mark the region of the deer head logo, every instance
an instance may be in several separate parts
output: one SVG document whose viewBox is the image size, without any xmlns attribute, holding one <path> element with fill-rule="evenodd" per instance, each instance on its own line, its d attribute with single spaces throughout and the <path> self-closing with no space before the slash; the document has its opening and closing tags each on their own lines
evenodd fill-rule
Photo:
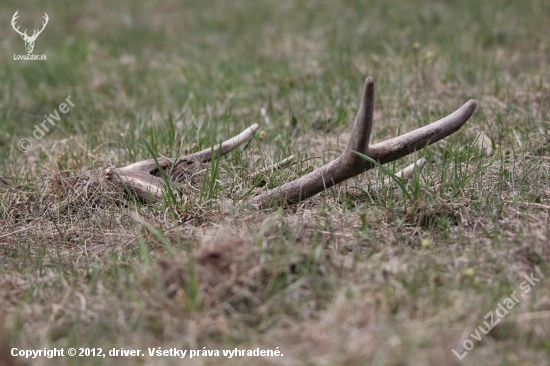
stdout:
<svg viewBox="0 0 550 366">
<path fill-rule="evenodd" d="M 11 23 L 13 28 L 17 33 L 21 35 L 21 36 L 25 42 L 25 47 L 28 54 L 32 53 L 34 48 L 35 42 L 39 34 L 43 31 L 47 24 L 49 19 L 47 14 L 45 13 L 44 17 L 42 17 L 46 20 L 42 23 L 42 29 L 38 30 L 34 30 L 32 36 L 27 36 L 27 29 L 23 32 L 19 31 L 19 26 L 16 27 L 16 21 L 19 16 L 17 10 L 12 19 Z"/>
</svg>

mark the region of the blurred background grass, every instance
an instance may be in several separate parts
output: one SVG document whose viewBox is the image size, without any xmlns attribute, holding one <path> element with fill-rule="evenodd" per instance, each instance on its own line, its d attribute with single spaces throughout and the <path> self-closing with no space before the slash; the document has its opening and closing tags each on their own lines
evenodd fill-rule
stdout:
<svg viewBox="0 0 550 366">
<path fill-rule="evenodd" d="M 233 2 L 203 1 L 162 1 L 24 2 L 4 1 L 1 6 L 5 26 L 0 30 L 3 46 L 0 74 L 3 80 L 1 117 L 5 132 L 1 140 L 3 157 L 10 156 L 14 136 L 25 136 L 32 132 L 32 126 L 69 94 L 74 96 L 78 104 L 57 134 L 60 138 L 81 133 L 92 146 L 113 138 L 113 132 L 128 124 L 139 129 L 156 111 L 164 116 L 187 106 L 192 113 L 206 106 L 220 104 L 241 112 L 234 123 L 252 122 L 259 106 L 271 100 L 283 105 L 274 112 L 282 118 L 290 111 L 302 119 L 298 128 L 307 128 L 311 118 L 336 118 L 359 98 L 357 91 L 365 75 L 374 75 L 379 90 L 383 90 L 382 108 L 386 107 L 385 99 L 396 98 L 400 102 L 440 92 L 441 85 L 453 83 L 456 104 L 469 97 L 481 99 L 485 92 L 505 101 L 510 89 L 521 82 L 531 94 L 540 91 L 547 78 L 549 3 L 542 1 L 445 1 L 269 1 L 255 2 L 238 0 Z M 20 24 L 25 28 L 39 27 L 43 11 L 49 13 L 50 19 L 47 29 L 37 40 L 36 54 L 47 53 L 48 62 L 14 62 L 12 54 L 24 54 L 22 41 L 8 25 L 14 9 L 21 12 Z M 406 117 L 412 106 L 399 103 Z"/>
</svg>

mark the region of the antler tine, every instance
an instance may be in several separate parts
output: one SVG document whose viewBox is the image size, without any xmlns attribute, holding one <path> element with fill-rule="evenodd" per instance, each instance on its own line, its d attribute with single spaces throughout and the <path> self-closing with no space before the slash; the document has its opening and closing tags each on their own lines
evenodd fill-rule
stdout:
<svg viewBox="0 0 550 366">
<path fill-rule="evenodd" d="M 233 150 L 240 145 L 249 139 L 254 133 L 258 128 L 258 124 L 254 124 L 242 132 L 238 135 L 228 140 L 224 141 L 221 145 L 221 150 L 219 144 L 214 146 L 214 156 L 221 156 L 226 154 Z M 183 157 L 177 160 L 183 160 L 183 159 L 187 161 L 192 160 L 202 162 L 207 162 L 211 160 L 212 154 L 212 148 L 207 148 L 200 151 L 190 155 Z"/>
<path fill-rule="evenodd" d="M 259 208 L 283 203 L 294 204 L 306 199 L 331 187 L 365 171 L 364 162 L 354 151 L 356 151 L 366 154 L 368 147 L 373 120 L 374 100 L 374 81 L 372 77 L 368 77 L 365 81 L 364 90 L 359 111 L 356 118 L 351 139 L 344 153 L 336 159 L 320 168 L 295 180 L 273 189 L 251 199 L 249 203 Z"/>
<path fill-rule="evenodd" d="M 369 146 L 367 155 L 381 164 L 384 164 L 401 158 L 436 142 L 452 134 L 462 127 L 462 126 L 471 116 L 474 112 L 478 103 L 474 100 L 470 100 L 451 114 L 437 121 L 418 129 L 397 137 Z"/>
<path fill-rule="evenodd" d="M 371 131 L 372 130 L 374 106 L 374 81 L 372 77 L 367 77 L 365 81 L 364 90 L 360 108 L 356 117 L 352 133 L 351 140 L 347 147 L 347 151 L 351 152 L 353 150 L 366 153 L 369 143 Z"/>
<path fill-rule="evenodd" d="M 348 179 L 374 167 L 374 163 L 362 159 L 356 152 L 366 155 L 381 164 L 387 163 L 421 149 L 446 137 L 455 132 L 471 117 L 477 105 L 475 101 L 471 100 L 452 114 L 427 126 L 378 144 L 369 146 L 369 141 L 372 125 L 374 101 L 374 81 L 369 76 L 366 80 L 360 109 L 356 119 L 351 139 L 344 153 L 336 159 L 320 168 L 306 175 L 264 193 L 251 199 L 249 203 L 258 208 L 280 204 L 295 204 Z"/>
</svg>

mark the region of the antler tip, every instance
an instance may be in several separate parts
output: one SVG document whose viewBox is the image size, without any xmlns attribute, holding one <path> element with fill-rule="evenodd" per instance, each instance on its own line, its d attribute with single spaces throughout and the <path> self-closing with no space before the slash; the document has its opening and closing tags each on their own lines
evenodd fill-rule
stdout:
<svg viewBox="0 0 550 366">
<path fill-rule="evenodd" d="M 373 77 L 369 76 L 365 79 L 364 91 L 363 96 L 363 103 L 366 103 L 368 99 L 369 100 L 374 98 L 374 81 Z"/>
<path fill-rule="evenodd" d="M 468 118 L 472 115 L 477 107 L 477 101 L 473 99 L 471 99 L 466 103 L 464 104 L 463 108 L 465 108 Z"/>
</svg>

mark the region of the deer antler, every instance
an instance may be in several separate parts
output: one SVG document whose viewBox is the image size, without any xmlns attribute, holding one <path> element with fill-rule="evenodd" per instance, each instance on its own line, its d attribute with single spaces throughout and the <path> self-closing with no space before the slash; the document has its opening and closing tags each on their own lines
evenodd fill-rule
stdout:
<svg viewBox="0 0 550 366">
<path fill-rule="evenodd" d="M 163 174 L 169 179 L 170 183 L 179 182 L 186 178 L 185 171 L 191 166 L 197 162 L 202 163 L 210 161 L 213 155 L 216 157 L 223 156 L 248 140 L 254 133 L 257 129 L 258 125 L 254 124 L 236 136 L 214 147 L 205 149 L 193 154 L 175 159 L 164 158 L 150 159 L 138 162 L 122 168 L 108 168 L 105 172 L 105 177 L 127 188 L 141 200 L 147 202 L 159 202 L 162 198 L 164 185 Z M 160 166 L 163 172 L 158 171 Z"/>
<path fill-rule="evenodd" d="M 419 129 L 374 145 L 369 145 L 373 120 L 374 100 L 374 80 L 369 76 L 365 82 L 364 91 L 359 112 L 356 118 L 350 142 L 343 154 L 328 164 L 306 175 L 250 199 L 249 203 L 258 208 L 263 208 L 280 204 L 295 204 L 374 167 L 376 163 L 383 164 L 393 161 L 419 150 L 448 136 L 455 132 L 471 117 L 477 105 L 473 99 L 469 101 L 456 111 L 448 116 Z M 170 183 L 179 182 L 186 178 L 185 169 L 197 162 L 207 162 L 212 158 L 212 150 L 216 156 L 224 155 L 249 139 L 258 127 L 255 123 L 240 134 L 215 147 L 206 149 L 196 153 L 176 159 L 161 158 L 142 161 L 122 168 L 110 168 L 105 171 L 106 178 L 114 181 L 128 188 L 142 201 L 157 202 L 163 197 L 163 176 L 169 179 Z M 412 172 L 415 166 L 422 167 L 426 161 L 421 160 L 399 173 L 404 177 Z M 258 173 L 259 174 L 287 165 L 293 160 L 289 158 Z M 371 159 L 363 159 L 365 155 Z"/>
<path fill-rule="evenodd" d="M 281 204 L 295 204 L 346 180 L 367 171 L 375 166 L 371 161 L 362 158 L 358 153 L 365 155 L 380 164 L 384 164 L 398 159 L 419 150 L 448 136 L 457 131 L 471 116 L 475 110 L 477 105 L 473 99 L 469 101 L 456 111 L 450 115 L 429 125 L 392 139 L 373 145 L 369 146 L 370 135 L 373 121 L 374 97 L 374 80 L 369 76 L 365 82 L 364 91 L 360 109 L 356 118 L 350 142 L 343 154 L 336 159 L 320 168 L 295 180 L 256 196 L 249 201 L 254 207 L 261 208 Z"/>
</svg>

